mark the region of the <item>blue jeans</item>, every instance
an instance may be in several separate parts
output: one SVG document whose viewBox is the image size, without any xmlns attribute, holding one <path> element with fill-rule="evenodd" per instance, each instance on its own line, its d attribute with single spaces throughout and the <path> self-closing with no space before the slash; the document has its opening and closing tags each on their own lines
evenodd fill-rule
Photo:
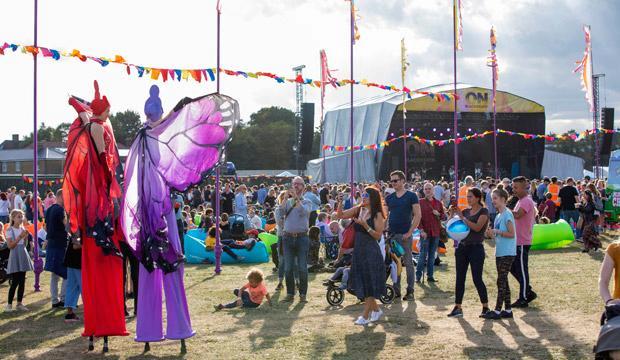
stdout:
<svg viewBox="0 0 620 360">
<path fill-rule="evenodd" d="M 82 286 L 81 269 L 67 268 L 66 294 L 65 295 L 65 308 L 70 308 L 75 310 L 77 307 L 77 303 L 81 293 Z"/>
<path fill-rule="evenodd" d="M 412 237 L 407 238 L 403 238 L 404 234 L 392 234 L 391 238 L 397 241 L 404 249 L 404 253 L 402 258 L 406 270 L 407 282 L 407 293 L 414 293 L 415 267 L 413 263 L 412 250 Z M 401 284 L 402 276 L 399 276 L 397 281 L 394 285 L 397 294 L 400 298 L 401 290 Z"/>
<path fill-rule="evenodd" d="M 420 240 L 419 245 L 420 251 L 418 260 L 418 264 L 416 272 L 416 279 L 420 280 L 422 277 L 422 273 L 426 266 L 426 270 L 428 278 L 433 278 L 434 270 L 434 265 L 435 257 L 439 241 L 439 237 L 429 237 Z"/>
<path fill-rule="evenodd" d="M 307 235 L 298 237 L 282 236 L 285 264 L 285 276 L 287 292 L 288 295 L 295 295 L 295 265 L 297 265 L 297 270 L 299 281 L 299 291 L 301 296 L 305 296 L 307 294 L 308 284 L 308 275 L 307 260 L 309 248 L 309 240 Z"/>
<path fill-rule="evenodd" d="M 241 307 L 251 308 L 255 308 L 259 306 L 260 304 L 255 303 L 251 301 L 249 293 L 247 291 L 243 291 L 242 295 L 241 293 L 241 298 L 242 302 Z M 229 309 L 234 308 L 240 306 L 236 304 L 237 300 L 236 299 L 228 304 L 224 304 L 223 307 Z M 233 292 L 235 296 L 239 296 L 239 289 L 235 289 Z"/>
<path fill-rule="evenodd" d="M 278 267 L 278 275 L 279 281 L 282 281 L 285 277 L 285 262 L 286 264 L 283 247 L 280 243 L 283 241 L 281 235 L 278 240 L 279 244 L 278 245 L 278 258 L 279 262 Z M 294 266 L 294 271 L 295 277 L 298 281 L 298 266 L 296 262 Z"/>
<path fill-rule="evenodd" d="M 578 210 L 562 210 L 560 213 L 561 218 L 570 224 L 572 222 L 569 220 L 573 220 L 574 224 L 571 226 L 575 234 L 576 238 L 580 238 L 581 236 L 581 229 L 577 229 L 577 225 L 580 215 Z"/>
</svg>

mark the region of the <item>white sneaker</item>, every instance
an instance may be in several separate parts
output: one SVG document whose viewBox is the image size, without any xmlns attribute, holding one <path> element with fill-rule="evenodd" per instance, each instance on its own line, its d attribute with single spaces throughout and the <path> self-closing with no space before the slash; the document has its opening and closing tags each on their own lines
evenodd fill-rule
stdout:
<svg viewBox="0 0 620 360">
<path fill-rule="evenodd" d="M 15 311 L 15 308 L 14 310 L 11 304 L 7 304 L 7 306 L 5 308 L 4 312 L 11 312 Z"/>
<path fill-rule="evenodd" d="M 28 308 L 23 305 L 24 304 L 18 303 L 16 306 L 16 310 L 24 311 L 28 311 Z"/>
<path fill-rule="evenodd" d="M 370 324 L 370 320 L 363 318 L 363 316 L 359 316 L 357 320 L 353 323 L 356 325 L 366 326 L 366 325 Z"/>
<path fill-rule="evenodd" d="M 379 311 L 374 311 L 371 313 L 370 320 L 371 322 L 375 322 L 379 320 L 383 315 L 383 311 L 379 309 Z"/>
</svg>

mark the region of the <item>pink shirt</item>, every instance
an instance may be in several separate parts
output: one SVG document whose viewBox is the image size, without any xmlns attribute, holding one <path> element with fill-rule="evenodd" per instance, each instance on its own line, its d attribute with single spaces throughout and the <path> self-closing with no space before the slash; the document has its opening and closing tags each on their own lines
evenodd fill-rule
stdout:
<svg viewBox="0 0 620 360">
<path fill-rule="evenodd" d="M 526 213 L 522 217 L 517 219 L 515 215 L 516 234 L 517 238 L 517 246 L 524 245 L 532 245 L 532 235 L 533 227 L 535 223 L 536 212 L 536 208 L 535 204 L 530 195 L 529 195 L 524 198 L 520 199 L 517 203 L 514 210 L 515 213 L 519 211 L 519 209 L 523 209 Z"/>
</svg>

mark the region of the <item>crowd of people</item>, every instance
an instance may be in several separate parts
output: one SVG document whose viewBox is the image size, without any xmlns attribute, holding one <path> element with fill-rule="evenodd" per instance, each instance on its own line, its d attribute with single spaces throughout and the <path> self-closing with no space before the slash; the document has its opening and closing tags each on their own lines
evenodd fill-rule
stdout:
<svg viewBox="0 0 620 360">
<path fill-rule="evenodd" d="M 537 181 L 520 176 L 513 179 L 476 179 L 468 175 L 455 191 L 454 185 L 444 181 L 407 181 L 403 171 L 394 171 L 387 182 L 348 184 L 306 184 L 303 178 L 295 177 L 289 185 L 262 184 L 253 186 L 224 181 L 220 195 L 220 229 L 215 228 L 215 186 L 194 187 L 184 194 L 172 194 L 180 234 L 197 227 L 205 230 L 207 251 L 214 251 L 216 246 L 215 234 L 218 230 L 224 251 L 236 259 L 235 249 L 251 249 L 258 239 L 257 233 L 265 231 L 276 234 L 279 240 L 273 247 L 274 265 L 280 281 L 275 291 L 286 290 L 284 301 L 308 301 L 308 270 L 320 264 L 325 270 L 335 272 L 325 284 L 340 282 L 340 289 L 348 289 L 364 303 L 364 310 L 354 323 L 362 326 L 380 320 L 383 312 L 376 301 L 386 292 L 386 279 L 392 278 L 397 301 L 415 301 L 415 287 L 422 282 L 436 283 L 435 267 L 438 262 L 438 248 L 446 246 L 445 221 L 456 216 L 470 228 L 467 237 L 455 244 L 455 294 L 454 307 L 447 317 L 462 317 L 466 275 L 469 270 L 482 307 L 480 317 L 493 320 L 513 317 L 513 308 L 526 308 L 538 296 L 533 289 L 528 264 L 534 224 L 566 220 L 583 246 L 583 252 L 596 251 L 602 247 L 598 236 L 604 226 L 605 181 L 547 178 Z M 23 299 L 26 273 L 32 270 L 32 246 L 39 246 L 45 257 L 45 270 L 51 273 L 50 300 L 52 308 L 67 308 L 66 321 L 79 321 L 75 312 L 81 287 L 80 264 L 80 243 L 68 233 L 61 190 L 55 194 L 50 191 L 37 201 L 42 228 L 35 242 L 29 226 L 33 222 L 35 201 L 32 194 L 13 187 L 0 194 L 0 219 L 4 224 L 0 245 L 9 252 L 7 272 L 12 278 L 5 311 L 27 310 Z M 234 291 L 236 298 L 232 303 L 214 305 L 217 310 L 236 307 L 258 307 L 265 297 L 271 303 L 262 272 L 254 268 L 247 275 L 248 283 Z M 601 295 L 607 304 L 620 302 L 618 273 L 620 265 L 618 247 L 616 242 L 608 247 L 601 273 Z M 484 277 L 485 247 L 488 242 L 495 244 L 495 264 L 497 275 L 495 308 L 491 308 Z M 126 294 L 135 293 L 133 266 L 124 265 L 127 271 Z M 229 219 L 232 215 L 241 219 L 243 237 L 236 239 Z M 510 293 L 509 274 L 519 283 L 519 292 L 514 296 Z M 607 288 L 614 268 L 616 273 L 616 284 L 613 293 Z M 417 251 L 413 252 L 414 236 L 417 240 Z M 132 260 L 128 251 L 126 263 L 136 263 Z M 12 306 L 16 292 L 18 304 Z M 319 254 L 321 247 L 324 251 L 323 260 Z"/>
</svg>

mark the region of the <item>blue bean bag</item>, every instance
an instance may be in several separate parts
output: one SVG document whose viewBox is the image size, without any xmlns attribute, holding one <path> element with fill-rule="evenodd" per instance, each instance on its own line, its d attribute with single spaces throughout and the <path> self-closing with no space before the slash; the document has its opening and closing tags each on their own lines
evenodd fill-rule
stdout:
<svg viewBox="0 0 620 360">
<path fill-rule="evenodd" d="M 191 230 L 184 236 L 184 244 L 185 254 L 188 263 L 195 264 L 203 263 L 206 258 L 213 263 L 215 263 L 215 255 L 214 251 L 206 251 L 204 241 L 204 231 L 199 231 Z M 222 252 L 221 261 L 224 264 L 249 263 L 264 263 L 269 261 L 269 257 L 266 246 L 261 242 L 257 242 L 251 251 L 244 249 L 232 249 L 233 252 L 244 259 L 240 261 L 236 261 L 224 252 Z M 203 235 L 202 239 L 192 235 Z"/>
</svg>

